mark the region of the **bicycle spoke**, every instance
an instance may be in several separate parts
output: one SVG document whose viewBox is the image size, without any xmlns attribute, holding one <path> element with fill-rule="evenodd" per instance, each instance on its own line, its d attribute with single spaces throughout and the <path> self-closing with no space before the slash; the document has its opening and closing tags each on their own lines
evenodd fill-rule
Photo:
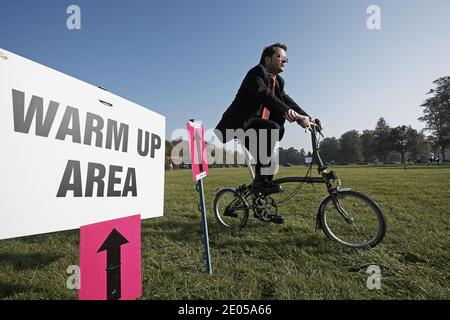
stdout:
<svg viewBox="0 0 450 320">
<path fill-rule="evenodd" d="M 382 229 L 379 212 L 375 210 L 375 206 L 371 205 L 370 200 L 356 193 L 350 191 L 344 195 L 336 195 L 335 201 L 329 200 L 324 210 L 324 214 L 325 232 L 332 238 L 343 244 L 353 247 L 366 247 L 377 241 L 380 235 Z"/>
<path fill-rule="evenodd" d="M 246 224 L 248 217 L 248 207 L 242 197 L 235 191 L 230 189 L 227 189 L 220 192 L 216 197 L 214 204 L 214 214 L 217 220 L 222 226 L 230 228 L 242 227 Z"/>
<path fill-rule="evenodd" d="M 370 237 L 360 230 L 356 224 L 357 223 L 352 223 L 352 225 L 356 230 L 357 232 L 365 237 L 365 239 L 369 240 L 370 238 Z"/>
</svg>

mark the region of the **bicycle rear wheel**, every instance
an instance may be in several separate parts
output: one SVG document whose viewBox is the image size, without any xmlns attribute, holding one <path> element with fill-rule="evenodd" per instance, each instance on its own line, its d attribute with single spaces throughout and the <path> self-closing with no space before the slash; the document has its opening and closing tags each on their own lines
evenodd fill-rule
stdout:
<svg viewBox="0 0 450 320">
<path fill-rule="evenodd" d="M 385 235 L 386 229 L 386 219 L 380 207 L 371 199 L 367 196 L 363 194 L 349 190 L 345 191 L 337 191 L 334 195 L 334 201 L 331 195 L 324 199 L 321 204 L 319 210 L 319 216 L 324 233 L 330 238 L 346 246 L 359 249 L 374 247 L 382 241 Z"/>
<path fill-rule="evenodd" d="M 213 208 L 215 217 L 219 224 L 227 228 L 244 228 L 248 220 L 249 214 L 249 205 L 246 199 L 233 189 L 223 189 L 217 193 L 214 202 Z"/>
</svg>

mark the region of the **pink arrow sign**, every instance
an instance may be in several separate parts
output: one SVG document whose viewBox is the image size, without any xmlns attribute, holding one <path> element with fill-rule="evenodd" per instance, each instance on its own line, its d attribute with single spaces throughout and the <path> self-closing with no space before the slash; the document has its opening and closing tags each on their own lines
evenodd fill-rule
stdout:
<svg viewBox="0 0 450 320">
<path fill-rule="evenodd" d="M 191 161 L 192 165 L 193 180 L 197 181 L 207 176 L 208 172 L 208 165 L 206 153 L 206 149 L 204 139 L 204 133 L 203 126 L 191 121 L 186 122 L 186 126 L 188 133 L 188 140 L 189 144 Z"/>
<path fill-rule="evenodd" d="M 141 294 L 141 237 L 140 226 L 141 222 L 140 215 L 128 217 L 84 226 L 80 227 L 80 265 L 81 279 L 79 295 L 79 300 L 131 300 L 139 298 Z"/>
</svg>

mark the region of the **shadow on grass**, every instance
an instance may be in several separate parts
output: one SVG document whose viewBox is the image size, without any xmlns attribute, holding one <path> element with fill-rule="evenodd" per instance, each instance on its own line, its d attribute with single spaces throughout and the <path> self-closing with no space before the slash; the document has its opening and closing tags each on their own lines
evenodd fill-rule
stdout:
<svg viewBox="0 0 450 320">
<path fill-rule="evenodd" d="M 0 264 L 5 265 L 11 265 L 15 269 L 20 270 L 24 270 L 39 269 L 45 267 L 58 260 L 62 257 L 62 255 L 54 254 L 48 254 L 34 253 L 28 254 L 6 253 L 0 253 Z"/>
<path fill-rule="evenodd" d="M 422 166 L 410 166 L 412 167 L 406 166 L 406 171 L 411 170 L 420 170 L 427 169 L 431 170 L 442 169 L 449 169 L 450 167 L 449 165 L 441 165 L 437 166 L 426 165 Z M 388 169 L 405 170 L 405 167 L 403 166 L 380 166 L 375 168 L 384 169 Z"/>
<path fill-rule="evenodd" d="M 214 219 L 208 219 L 209 233 L 210 242 L 213 247 L 216 246 L 225 252 L 232 251 L 237 248 L 240 248 L 248 253 L 255 251 L 277 250 L 277 248 L 284 248 L 288 249 L 297 248 L 313 254 L 321 254 L 325 255 L 334 254 L 333 245 L 330 245 L 331 241 L 323 235 L 323 232 L 319 230 L 315 231 L 301 226 L 287 225 L 280 226 L 260 221 L 250 221 L 245 228 L 232 230 L 219 226 Z M 200 214 L 197 218 L 188 216 L 180 217 L 176 220 L 168 218 L 150 221 L 142 225 L 142 238 L 150 238 L 155 239 L 166 238 L 171 241 L 189 244 L 200 242 L 202 238 L 202 232 Z"/>
<path fill-rule="evenodd" d="M 215 240 L 221 249 L 234 248 L 239 248 L 246 247 L 247 249 L 253 247 L 257 251 L 262 249 L 267 250 L 272 250 L 280 252 L 286 249 L 288 250 L 295 248 L 314 254 L 334 254 L 333 246 L 330 246 L 331 241 L 317 233 L 305 234 L 298 236 L 288 236 L 290 235 L 280 233 L 279 235 L 275 234 L 271 234 L 267 239 L 255 239 L 240 237 Z"/>
<path fill-rule="evenodd" d="M 7 298 L 12 295 L 29 291 L 29 289 L 27 286 L 20 284 L 15 284 L 2 281 L 0 281 L 0 299 L 4 299 Z"/>
<path fill-rule="evenodd" d="M 48 233 L 30 236 L 20 237 L 12 239 L 12 241 L 17 241 L 24 244 L 47 244 L 52 241 L 56 241 L 59 243 L 63 242 L 67 244 L 68 240 L 73 241 L 73 244 L 79 246 L 79 229 L 75 230 L 71 230 Z"/>
<path fill-rule="evenodd" d="M 200 216 L 198 221 L 178 221 L 180 220 L 175 221 L 167 219 L 156 221 L 151 222 L 153 223 L 143 224 L 142 227 L 142 238 L 146 237 L 159 238 L 164 237 L 170 240 L 174 241 L 193 242 L 197 242 L 202 234 L 201 223 Z"/>
</svg>

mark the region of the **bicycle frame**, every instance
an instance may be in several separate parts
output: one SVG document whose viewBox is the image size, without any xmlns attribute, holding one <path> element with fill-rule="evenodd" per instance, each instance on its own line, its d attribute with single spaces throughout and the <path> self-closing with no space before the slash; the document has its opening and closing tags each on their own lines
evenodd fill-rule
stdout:
<svg viewBox="0 0 450 320">
<path fill-rule="evenodd" d="M 319 153 L 319 149 L 317 139 L 317 132 L 321 134 L 319 127 L 315 123 L 311 123 L 310 129 L 311 133 L 311 139 L 313 151 L 313 158 L 317 161 L 318 167 L 318 172 L 320 176 L 316 177 L 305 176 L 287 177 L 274 180 L 274 182 L 279 183 L 295 182 L 314 183 L 322 183 L 326 185 L 329 193 L 331 194 L 335 191 L 340 189 L 340 181 L 333 170 L 327 171 L 328 167 L 324 164 Z M 238 140 L 240 143 L 244 152 L 245 162 L 252 180 L 256 177 L 251 164 L 251 155 L 242 142 Z M 331 180 L 337 180 L 337 186 L 335 187 L 331 184 Z"/>
<path fill-rule="evenodd" d="M 311 139 L 313 151 L 313 159 L 315 159 L 318 165 L 318 169 L 319 177 L 312 177 L 308 176 L 298 177 L 287 177 L 274 180 L 274 182 L 280 184 L 292 182 L 309 183 L 321 183 L 326 185 L 329 195 L 332 199 L 333 205 L 347 223 L 352 223 L 353 219 L 342 207 L 337 196 L 337 191 L 348 191 L 352 189 L 348 188 L 340 188 L 340 181 L 333 170 L 327 171 L 328 167 L 324 164 L 319 152 L 319 148 L 317 138 L 317 133 L 321 134 L 320 128 L 317 125 L 313 123 L 310 128 L 311 134 Z M 321 222 L 319 218 L 319 213 L 328 195 L 321 200 L 317 215 L 316 224 L 316 228 L 321 229 Z M 330 182 L 334 180 L 337 182 L 335 186 Z"/>
<path fill-rule="evenodd" d="M 223 217 L 239 218 L 235 210 L 246 210 L 239 220 L 239 227 L 244 227 L 248 220 L 249 210 L 253 210 L 254 217 L 266 222 L 275 221 L 271 219 L 278 215 L 278 205 L 293 198 L 302 187 L 303 183 L 318 183 L 326 185 L 328 193 L 320 202 L 317 212 L 316 221 L 316 229 L 322 229 L 328 238 L 338 241 L 342 244 L 356 248 L 374 247 L 383 240 L 386 228 L 386 220 L 378 204 L 364 194 L 352 191 L 348 188 L 342 188 L 339 180 L 334 170 L 328 170 L 328 166 L 324 164 L 319 152 L 319 143 L 317 134 L 322 135 L 320 123 L 315 121 L 310 127 L 313 158 L 317 164 L 319 176 L 310 176 L 312 162 L 305 176 L 294 176 L 277 179 L 273 181 L 280 184 L 293 183 L 298 185 L 283 199 L 272 198 L 271 194 L 255 193 L 252 184 L 242 186 L 235 188 L 228 188 L 217 190 L 216 197 L 214 204 L 216 220 L 221 224 L 229 228 L 228 222 L 224 222 Z M 334 234 L 327 218 L 330 205 L 333 213 L 333 207 L 346 223 L 352 226 L 360 235 L 367 236 L 360 229 L 351 212 L 353 209 L 347 212 L 346 202 L 347 196 L 350 202 L 357 200 L 359 204 L 364 203 L 369 210 L 368 214 L 373 214 L 378 220 L 376 232 L 372 238 L 365 239 L 363 243 L 352 243 Z M 225 195 L 235 196 L 226 206 L 224 212 L 218 209 L 218 201 Z M 243 146 L 246 164 L 253 179 L 254 175 L 248 150 Z M 288 186 L 285 191 L 289 190 Z"/>
<path fill-rule="evenodd" d="M 273 182 L 280 183 L 293 182 L 316 183 L 321 183 L 326 184 L 328 192 L 331 194 L 334 191 L 339 189 L 340 185 L 340 181 L 333 170 L 327 171 L 328 167 L 324 164 L 319 153 L 319 149 L 317 139 L 317 132 L 321 134 L 319 129 L 316 124 L 312 124 L 310 129 L 311 133 L 311 139 L 313 151 L 313 159 L 317 160 L 319 177 L 311 177 L 307 176 L 301 177 L 288 177 L 275 180 Z M 331 184 L 331 180 L 337 180 L 337 186 L 335 187 Z"/>
</svg>

